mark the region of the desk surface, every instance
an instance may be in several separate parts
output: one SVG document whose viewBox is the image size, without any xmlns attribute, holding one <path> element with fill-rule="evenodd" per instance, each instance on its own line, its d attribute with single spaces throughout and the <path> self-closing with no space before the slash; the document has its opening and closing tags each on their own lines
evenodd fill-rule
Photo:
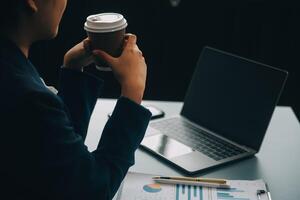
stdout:
<svg viewBox="0 0 300 200">
<path fill-rule="evenodd" d="M 272 200 L 300 200 L 300 194 L 299 184 L 300 174 L 300 125 L 295 115 L 290 107 L 277 107 L 274 113 L 262 145 L 260 152 L 254 157 L 217 168 L 201 174 L 197 174 L 197 176 L 222 178 L 231 179 L 263 179 L 268 183 L 272 196 Z M 90 151 L 95 150 L 99 141 L 104 126 L 107 120 L 107 114 L 113 110 L 116 100 L 108 99 L 100 99 L 97 103 L 90 122 L 86 143 Z M 150 154 L 139 149 L 136 153 L 136 164 L 129 171 L 155 174 L 172 175 L 184 175 L 172 167 L 162 162 L 158 159 Z M 166 116 L 175 115 L 179 113 L 183 104 L 180 102 L 144 101 L 143 105 L 154 105 L 162 109 L 166 112 Z"/>
</svg>

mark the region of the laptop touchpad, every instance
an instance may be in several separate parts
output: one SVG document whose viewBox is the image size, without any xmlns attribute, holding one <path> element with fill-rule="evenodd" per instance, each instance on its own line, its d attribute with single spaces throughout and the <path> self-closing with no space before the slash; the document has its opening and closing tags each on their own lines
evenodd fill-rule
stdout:
<svg viewBox="0 0 300 200">
<path fill-rule="evenodd" d="M 178 141 L 171 138 L 167 136 L 162 134 L 157 135 L 145 137 L 141 144 L 142 145 L 147 148 L 163 156 L 164 157 L 169 159 L 188 154 L 195 151 L 191 148 L 183 144 Z"/>
</svg>

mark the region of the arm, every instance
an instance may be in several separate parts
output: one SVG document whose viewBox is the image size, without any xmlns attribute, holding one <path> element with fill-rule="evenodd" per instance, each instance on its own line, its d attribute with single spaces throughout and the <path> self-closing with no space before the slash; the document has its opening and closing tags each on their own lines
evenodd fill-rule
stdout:
<svg viewBox="0 0 300 200">
<path fill-rule="evenodd" d="M 136 36 L 131 34 L 127 34 L 124 41 L 123 51 L 121 56 L 117 58 L 113 57 L 102 51 L 98 50 L 90 51 L 91 47 L 90 41 L 86 39 L 72 48 L 65 54 L 64 61 L 64 68 L 62 68 L 60 90 L 59 94 L 69 109 L 71 120 L 73 121 L 75 129 L 85 139 L 90 117 L 97 98 L 100 94 L 99 89 L 101 84 L 95 77 L 93 80 L 92 76 L 88 76 L 82 73 L 83 67 L 92 63 L 95 56 L 101 58 L 110 65 L 116 78 L 121 85 L 122 91 L 121 95 L 139 104 L 141 103 L 145 87 L 145 84 L 147 67 L 142 53 L 136 44 L 137 40 Z"/>
<path fill-rule="evenodd" d="M 66 68 L 62 68 L 61 70 L 58 96 L 60 96 L 66 106 L 75 131 L 85 140 L 89 123 L 90 117 L 92 113 L 98 97 L 100 96 L 101 89 L 103 85 L 103 81 L 89 74 Z"/>
<path fill-rule="evenodd" d="M 42 173 L 41 177 L 43 184 L 37 186 L 41 191 L 52 199 L 87 199 L 91 200 L 95 199 L 111 199 L 114 195 L 128 169 L 134 162 L 134 153 L 144 135 L 148 123 L 151 115 L 149 111 L 126 98 L 120 98 L 113 113 L 112 117 L 108 122 L 104 130 L 102 139 L 96 151 L 90 153 L 87 149 L 80 134 L 76 133 L 64 110 L 64 105 L 59 99 L 55 99 L 47 94 L 36 93 L 29 95 L 23 106 L 24 113 L 32 113 L 29 122 L 33 123 L 30 127 L 34 127 L 35 135 L 42 135 L 43 138 L 41 147 L 42 157 Z"/>
<path fill-rule="evenodd" d="M 40 107 L 46 109 L 45 113 L 37 113 L 38 119 L 43 119 L 39 116 L 50 115 L 48 121 L 36 123 L 42 125 L 47 128 L 41 131 L 46 131 L 53 130 L 49 134 L 50 138 L 54 143 L 46 143 L 46 159 L 45 168 L 50 170 L 45 177 L 50 186 L 45 188 L 50 194 L 54 194 L 53 199 L 63 192 L 67 199 L 108 199 L 112 198 L 124 177 L 128 169 L 134 162 L 134 153 L 144 135 L 147 126 L 151 116 L 150 112 L 139 105 L 142 99 L 145 87 L 146 75 L 146 71 L 147 67 L 143 56 L 136 43 L 137 39 L 135 35 L 129 34 L 124 41 L 123 54 L 117 58 L 112 57 L 103 51 L 97 50 L 93 50 L 93 56 L 98 56 L 107 62 L 111 67 L 116 78 L 121 85 L 122 91 L 122 96 L 119 100 L 111 118 L 106 125 L 99 145 L 96 151 L 91 154 L 86 149 L 80 136 L 76 134 L 65 113 L 60 111 L 63 107 L 62 102 L 56 103 L 48 111 L 49 105 L 43 105 L 50 100 L 38 102 L 36 109 Z M 65 67 L 73 69 L 81 69 L 82 63 L 81 55 L 88 52 L 82 48 L 82 43 L 67 53 L 65 57 Z"/>
<path fill-rule="evenodd" d="M 111 158 L 115 158 L 119 161 L 122 160 L 123 166 L 127 166 L 127 170 L 122 172 L 117 169 L 110 179 L 115 181 L 111 183 L 110 188 L 114 194 L 118 190 L 119 184 L 114 183 L 120 183 L 123 179 L 127 172 L 128 168 L 134 164 L 134 155 L 135 151 L 138 147 L 143 138 L 149 122 L 151 115 L 150 111 L 146 109 L 132 101 L 127 98 L 121 97 L 118 101 L 116 105 L 115 109 L 112 115 L 108 121 L 104 129 L 98 148 L 94 153 L 97 155 L 98 153 L 102 156 L 106 157 L 107 159 Z M 115 159 L 111 159 L 112 163 L 112 167 L 116 167 L 120 169 L 120 165 L 113 160 Z"/>
</svg>

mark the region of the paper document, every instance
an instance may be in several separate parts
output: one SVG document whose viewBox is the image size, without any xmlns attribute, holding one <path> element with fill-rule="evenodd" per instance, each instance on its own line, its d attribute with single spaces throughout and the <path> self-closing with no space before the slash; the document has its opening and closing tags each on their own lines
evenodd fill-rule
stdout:
<svg viewBox="0 0 300 200">
<path fill-rule="evenodd" d="M 263 180 L 248 181 L 240 180 L 230 180 L 229 183 L 231 187 L 227 189 L 210 188 L 198 186 L 190 186 L 178 184 L 176 185 L 163 184 L 159 184 L 153 181 L 152 178 L 154 175 L 135 173 L 131 173 L 129 172 L 125 178 L 119 192 L 118 200 L 258 200 L 259 198 L 257 195 L 257 190 L 266 190 L 265 184 Z M 267 195 L 261 195 L 259 200 L 268 200 Z"/>
</svg>

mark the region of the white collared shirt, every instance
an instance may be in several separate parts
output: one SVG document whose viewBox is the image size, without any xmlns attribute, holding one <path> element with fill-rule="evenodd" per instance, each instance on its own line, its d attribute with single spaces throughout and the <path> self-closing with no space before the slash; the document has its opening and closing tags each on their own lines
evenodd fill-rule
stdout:
<svg viewBox="0 0 300 200">
<path fill-rule="evenodd" d="M 57 95 L 58 91 L 55 87 L 51 86 L 47 86 L 43 79 L 40 77 L 41 80 L 44 85 L 52 92 Z"/>
</svg>

